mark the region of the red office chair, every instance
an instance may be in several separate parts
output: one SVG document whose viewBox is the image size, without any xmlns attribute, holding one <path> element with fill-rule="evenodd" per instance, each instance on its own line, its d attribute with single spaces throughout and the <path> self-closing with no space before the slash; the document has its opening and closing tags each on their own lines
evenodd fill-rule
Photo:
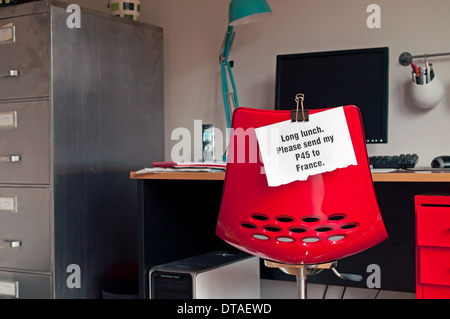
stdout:
<svg viewBox="0 0 450 319">
<path fill-rule="evenodd" d="M 257 145 L 254 128 L 289 120 L 291 116 L 291 111 L 266 110 L 239 108 L 233 114 L 233 129 L 230 137 L 229 154 L 234 157 L 228 159 L 223 195 L 216 231 L 217 236 L 231 245 L 241 250 L 264 259 L 266 266 L 278 268 L 297 277 L 299 298 L 306 298 L 306 277 L 324 269 L 332 269 L 340 278 L 355 279 L 338 273 L 335 269 L 337 260 L 360 252 L 378 244 L 388 237 L 384 226 L 374 191 L 373 185 L 359 109 L 354 106 L 344 106 L 344 111 L 355 153 L 357 164 L 329 172 L 311 176 L 305 181 L 298 181 L 277 187 L 268 187 L 266 176 L 261 171 L 263 166 L 259 157 L 259 146 L 255 156 L 251 147 Z M 245 162 L 242 158 L 242 135 L 246 136 L 247 142 Z M 311 114 L 324 110 L 309 110 Z"/>
</svg>

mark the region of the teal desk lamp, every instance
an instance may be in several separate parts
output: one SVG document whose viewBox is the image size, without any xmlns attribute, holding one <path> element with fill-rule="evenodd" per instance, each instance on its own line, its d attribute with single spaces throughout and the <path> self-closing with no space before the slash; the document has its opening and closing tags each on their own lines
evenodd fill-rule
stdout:
<svg viewBox="0 0 450 319">
<path fill-rule="evenodd" d="M 233 61 L 228 61 L 230 50 L 235 35 L 233 28 L 237 26 L 254 22 L 260 19 L 271 15 L 272 11 L 266 0 L 232 0 L 229 7 L 229 23 L 222 47 L 220 56 L 220 60 L 222 76 L 222 87 L 225 110 L 227 124 L 227 128 L 231 128 L 231 115 L 234 109 L 239 107 L 234 79 L 231 70 Z M 229 82 L 231 83 L 232 91 L 229 91 Z"/>
</svg>

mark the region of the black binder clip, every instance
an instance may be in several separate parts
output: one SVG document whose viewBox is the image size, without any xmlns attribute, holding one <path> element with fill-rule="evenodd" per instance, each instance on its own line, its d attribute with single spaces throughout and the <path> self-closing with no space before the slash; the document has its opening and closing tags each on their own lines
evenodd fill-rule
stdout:
<svg viewBox="0 0 450 319">
<path fill-rule="evenodd" d="M 291 118 L 292 122 L 308 122 L 309 120 L 309 110 L 304 108 L 303 102 L 304 100 L 304 94 L 300 93 L 298 95 L 297 93 L 295 100 L 297 104 L 297 108 L 295 110 L 291 110 Z M 301 110 L 298 109 L 301 104 Z"/>
</svg>

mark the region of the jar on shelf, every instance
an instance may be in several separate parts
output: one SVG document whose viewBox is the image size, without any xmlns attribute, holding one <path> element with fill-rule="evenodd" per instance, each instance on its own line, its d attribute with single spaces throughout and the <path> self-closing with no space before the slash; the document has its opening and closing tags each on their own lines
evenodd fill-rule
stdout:
<svg viewBox="0 0 450 319">
<path fill-rule="evenodd" d="M 139 20 L 140 13 L 141 7 L 141 0 L 109 0 L 108 6 L 112 14 L 123 18 L 136 21 Z"/>
</svg>

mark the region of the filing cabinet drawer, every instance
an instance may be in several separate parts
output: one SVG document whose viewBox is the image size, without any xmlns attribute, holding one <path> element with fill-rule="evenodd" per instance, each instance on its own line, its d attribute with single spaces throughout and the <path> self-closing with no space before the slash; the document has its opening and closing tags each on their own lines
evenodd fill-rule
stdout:
<svg viewBox="0 0 450 319">
<path fill-rule="evenodd" d="M 0 271 L 0 299 L 48 299 L 52 298 L 51 278 L 50 276 L 21 273 L 8 272 Z"/>
<path fill-rule="evenodd" d="M 50 144 L 49 101 L 43 101 L 17 102 L 11 103 L 0 103 L 0 184 L 44 184 L 46 185 L 50 183 Z"/>
<path fill-rule="evenodd" d="M 46 12 L 41 14 L 29 15 L 0 20 L 0 95 L 0 99 L 6 99 L 36 97 L 49 96 L 49 16 Z"/>
<path fill-rule="evenodd" d="M 419 279 L 421 284 L 426 284 L 445 285 L 450 286 L 450 248 L 426 247 L 420 247 L 419 250 L 420 261 L 419 259 L 420 274 Z"/>
<path fill-rule="evenodd" d="M 450 207 L 442 206 L 434 206 L 430 207 L 426 206 L 421 206 L 417 211 L 416 221 L 417 239 L 417 245 L 422 246 L 431 246 L 450 247 Z"/>
<path fill-rule="evenodd" d="M 50 193 L 49 189 L 43 188 L 8 188 L 0 187 L 0 268 L 27 270 L 49 272 L 50 270 Z"/>
</svg>

